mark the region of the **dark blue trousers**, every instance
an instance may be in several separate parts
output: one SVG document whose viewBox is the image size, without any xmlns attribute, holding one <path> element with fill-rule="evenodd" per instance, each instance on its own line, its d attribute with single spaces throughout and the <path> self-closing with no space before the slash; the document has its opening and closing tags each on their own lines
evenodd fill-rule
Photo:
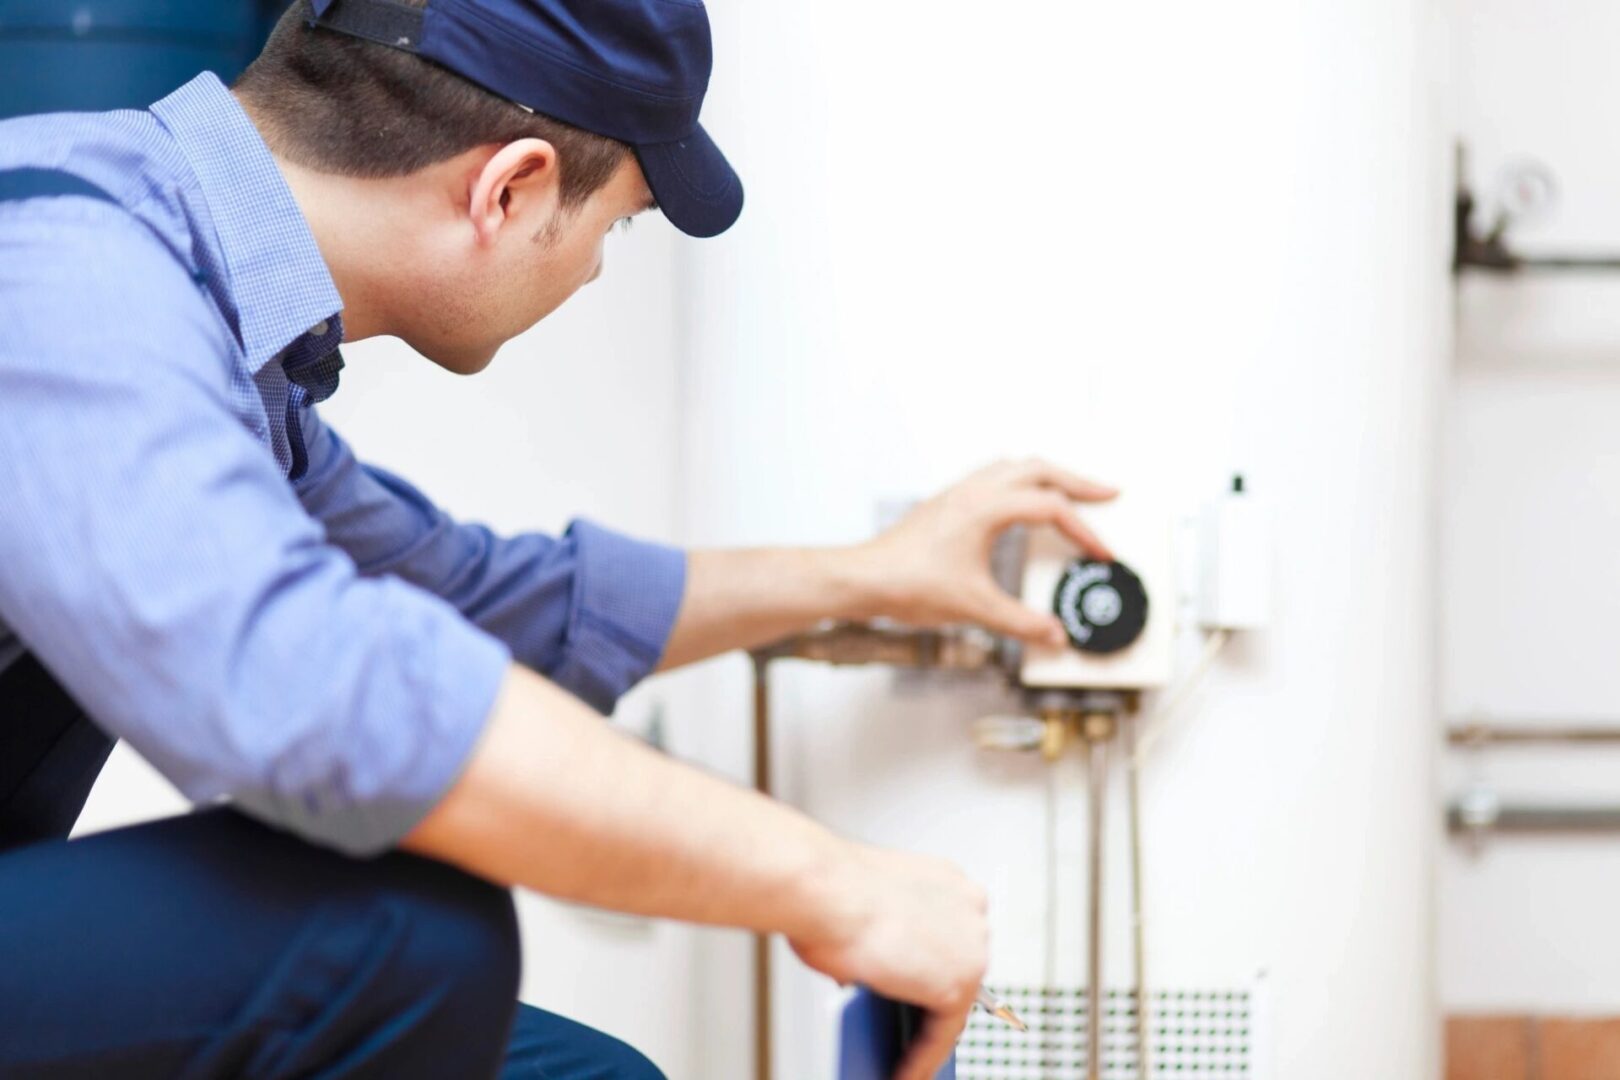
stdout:
<svg viewBox="0 0 1620 1080">
<path fill-rule="evenodd" d="M 0 1076 L 8 1080 L 199 1080 L 307 1078 L 402 1080 L 659 1080 L 659 1070 L 623 1043 L 570 1021 L 515 1003 L 520 947 L 509 893 L 440 863 L 400 853 L 363 861 L 339 856 L 221 808 L 70 841 L 65 838 L 111 745 L 38 665 L 27 658 L 0 674 Z"/>
</svg>

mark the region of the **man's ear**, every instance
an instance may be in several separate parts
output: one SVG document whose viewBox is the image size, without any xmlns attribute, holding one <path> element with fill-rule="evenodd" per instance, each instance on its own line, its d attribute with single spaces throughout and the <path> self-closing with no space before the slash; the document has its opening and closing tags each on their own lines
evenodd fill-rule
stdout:
<svg viewBox="0 0 1620 1080">
<path fill-rule="evenodd" d="M 538 232 L 560 209 L 560 176 L 556 150 L 549 142 L 535 138 L 525 138 L 504 145 L 490 157 L 472 181 L 469 202 L 469 216 L 480 244 L 493 243 L 503 225 L 519 210 L 526 221 L 533 223 L 528 232 Z"/>
</svg>

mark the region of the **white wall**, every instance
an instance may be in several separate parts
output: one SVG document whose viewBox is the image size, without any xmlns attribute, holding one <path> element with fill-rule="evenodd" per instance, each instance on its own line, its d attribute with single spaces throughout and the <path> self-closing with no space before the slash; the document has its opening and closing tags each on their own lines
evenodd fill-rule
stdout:
<svg viewBox="0 0 1620 1080">
<path fill-rule="evenodd" d="M 1153 963 L 1157 985 L 1238 985 L 1269 971 L 1280 1077 L 1417 1077 L 1434 1073 L 1430 877 L 1437 819 L 1432 781 L 1431 511 L 1445 288 L 1446 154 L 1438 122 L 1439 16 L 1428 4 L 1394 1 L 1137 5 L 1086 3 L 764 5 L 716 0 L 722 47 L 709 123 L 749 181 L 749 207 L 734 234 L 691 252 L 692 363 L 685 396 L 688 515 L 693 538 L 710 542 L 844 540 L 864 536 L 880 499 L 928 492 L 991 457 L 1038 452 L 1192 509 L 1237 467 L 1280 506 L 1280 606 L 1274 631 L 1235 649 L 1155 763 L 1145 789 Z M 1040 781 L 1036 766 L 975 757 L 966 725 L 1002 701 L 988 692 L 893 693 L 886 674 L 782 668 L 778 679 L 782 791 L 852 835 L 952 856 L 989 884 L 995 902 L 995 980 L 1038 980 Z M 729 1017 L 746 1014 L 744 950 L 705 935 L 705 1076 L 745 1076 L 746 1044 Z M 743 668 L 716 666 L 703 689 L 722 731 L 702 752 L 740 777 L 746 764 Z M 820 981 L 798 973 L 782 979 L 780 1076 L 805 1077 Z M 1128 983 L 1122 897 L 1116 894 L 1108 958 L 1114 984 Z M 1060 979 L 1078 982 L 1079 938 L 1066 945 Z M 1069 897 L 1081 895 L 1078 853 L 1067 840 Z"/>
<path fill-rule="evenodd" d="M 677 234 L 659 219 L 609 241 L 606 274 L 553 317 L 506 348 L 489 371 L 471 380 L 447 375 L 392 339 L 346 347 L 342 390 L 322 412 L 362 455 L 412 479 L 451 512 L 507 531 L 562 528 L 572 516 L 586 515 L 631 533 L 668 540 L 677 536 L 679 423 L 674 258 Z M 690 929 L 571 910 L 525 894 L 518 900 L 525 945 L 524 998 L 628 1038 L 675 1075 L 691 1075 Z M 182 811 L 186 803 L 135 755 L 120 746 L 94 791 L 80 824 L 80 833 Z M 639 728 L 664 694 L 653 681 L 622 702 L 618 719 Z"/>
<path fill-rule="evenodd" d="M 1443 703 L 1446 714 L 1598 722 L 1620 717 L 1620 671 L 1612 657 L 1614 614 L 1620 607 L 1620 495 L 1620 276 L 1465 281 L 1459 296 L 1457 358 L 1449 406 L 1443 526 Z M 1524 0 L 1471 0 L 1457 5 L 1457 120 L 1460 134 L 1473 148 L 1473 178 L 1488 196 L 1504 164 L 1525 155 L 1543 160 L 1559 178 L 1563 195 L 1552 216 L 1521 229 L 1516 244 L 1529 251 L 1620 251 L 1620 142 L 1609 133 L 1610 105 L 1620 88 L 1609 45 L 1620 32 L 1620 9 L 1602 0 L 1574 0 L 1553 10 Z M 1620 1011 L 1620 937 L 1612 915 L 1620 882 L 1620 841 L 1539 837 L 1492 841 L 1480 855 L 1448 844 L 1442 866 L 1441 980 L 1448 1009 Z M 1447 754 L 1446 785 L 1451 793 L 1478 782 L 1512 801 L 1620 802 L 1620 753 L 1606 750 L 1537 749 Z"/>
</svg>

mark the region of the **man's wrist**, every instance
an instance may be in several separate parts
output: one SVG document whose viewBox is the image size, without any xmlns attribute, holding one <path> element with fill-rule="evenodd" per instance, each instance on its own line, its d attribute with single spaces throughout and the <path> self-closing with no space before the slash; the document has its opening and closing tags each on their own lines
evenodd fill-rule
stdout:
<svg viewBox="0 0 1620 1080">
<path fill-rule="evenodd" d="M 849 620 L 864 620 L 892 613 L 891 582 L 884 570 L 878 551 L 869 543 L 849 546 L 812 549 L 806 554 L 815 568 L 808 578 L 816 583 L 816 594 L 825 608 L 820 617 Z"/>
<path fill-rule="evenodd" d="M 791 898 L 784 910 L 786 924 L 781 928 L 784 935 L 793 941 L 832 944 L 846 942 L 857 938 L 870 919 L 871 904 L 863 870 L 860 845 L 831 833 L 824 833 L 815 844 L 813 856 L 800 867 L 790 886 Z"/>
</svg>

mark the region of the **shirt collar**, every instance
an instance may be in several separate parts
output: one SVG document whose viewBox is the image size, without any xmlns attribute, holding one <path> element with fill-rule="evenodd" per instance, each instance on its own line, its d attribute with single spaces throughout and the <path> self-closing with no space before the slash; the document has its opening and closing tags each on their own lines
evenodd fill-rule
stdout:
<svg viewBox="0 0 1620 1080">
<path fill-rule="evenodd" d="M 262 137 L 240 105 L 215 75 L 206 71 L 151 107 L 151 111 L 166 128 L 192 168 L 212 219 L 229 279 L 247 366 L 255 374 L 287 345 L 322 322 L 334 322 L 343 303 L 305 219 Z"/>
</svg>

